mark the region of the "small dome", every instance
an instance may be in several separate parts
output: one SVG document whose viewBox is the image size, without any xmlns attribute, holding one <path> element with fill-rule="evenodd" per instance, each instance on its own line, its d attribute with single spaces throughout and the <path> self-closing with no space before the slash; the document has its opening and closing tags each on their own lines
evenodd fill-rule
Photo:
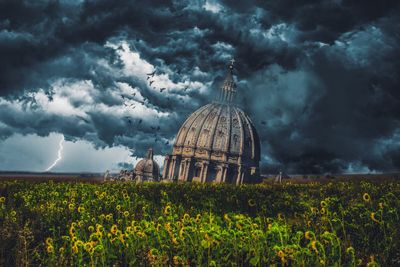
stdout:
<svg viewBox="0 0 400 267">
<path fill-rule="evenodd" d="M 182 150 L 205 150 L 215 152 L 226 153 L 232 155 L 241 156 L 243 162 L 258 162 L 260 159 L 260 142 L 256 131 L 250 119 L 238 106 L 221 103 L 212 103 L 204 106 L 193 113 L 184 123 L 181 127 L 177 135 L 174 147 Z"/>
<path fill-rule="evenodd" d="M 156 161 L 154 161 L 153 156 L 153 150 L 149 148 L 148 153 L 146 158 L 140 160 L 136 165 L 134 170 L 136 177 L 137 181 L 159 181 L 160 173 L 160 169 Z"/>
</svg>

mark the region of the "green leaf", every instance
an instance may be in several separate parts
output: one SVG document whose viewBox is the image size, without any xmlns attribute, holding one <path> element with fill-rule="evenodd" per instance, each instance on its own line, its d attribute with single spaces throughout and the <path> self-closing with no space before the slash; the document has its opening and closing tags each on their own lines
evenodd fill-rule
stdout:
<svg viewBox="0 0 400 267">
<path fill-rule="evenodd" d="M 249 262 L 250 262 L 251 265 L 255 266 L 259 263 L 260 259 L 260 257 L 258 256 L 254 256 L 256 257 L 251 258 Z"/>
<path fill-rule="evenodd" d="M 204 248 L 209 248 L 210 246 L 209 242 L 205 241 L 207 240 L 202 240 L 201 242 L 201 246 Z"/>
</svg>

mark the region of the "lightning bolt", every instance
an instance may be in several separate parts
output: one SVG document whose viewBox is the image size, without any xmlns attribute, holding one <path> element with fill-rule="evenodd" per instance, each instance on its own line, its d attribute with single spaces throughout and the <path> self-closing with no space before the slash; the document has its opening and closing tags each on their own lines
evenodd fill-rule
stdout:
<svg viewBox="0 0 400 267">
<path fill-rule="evenodd" d="M 56 160 L 53 163 L 53 164 L 48 167 L 45 171 L 48 171 L 52 169 L 58 162 L 59 161 L 62 159 L 62 153 L 61 155 L 63 148 L 63 144 L 65 140 L 64 137 L 64 135 L 62 135 L 62 137 L 59 143 L 58 155 Z"/>
</svg>

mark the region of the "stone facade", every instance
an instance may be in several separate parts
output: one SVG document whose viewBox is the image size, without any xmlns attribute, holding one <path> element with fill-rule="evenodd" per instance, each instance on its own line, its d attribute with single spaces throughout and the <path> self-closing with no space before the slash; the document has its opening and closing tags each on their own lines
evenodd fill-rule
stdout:
<svg viewBox="0 0 400 267">
<path fill-rule="evenodd" d="M 164 166 L 163 175 L 163 179 L 171 181 L 223 182 L 237 184 L 259 182 L 260 141 L 258 135 L 254 126 L 250 119 L 238 106 L 233 103 L 236 92 L 236 85 L 233 78 L 233 66 L 230 64 L 228 74 L 220 91 L 219 98 L 215 102 L 205 105 L 190 115 L 181 127 L 176 137 L 171 154 L 166 156 Z"/>
</svg>

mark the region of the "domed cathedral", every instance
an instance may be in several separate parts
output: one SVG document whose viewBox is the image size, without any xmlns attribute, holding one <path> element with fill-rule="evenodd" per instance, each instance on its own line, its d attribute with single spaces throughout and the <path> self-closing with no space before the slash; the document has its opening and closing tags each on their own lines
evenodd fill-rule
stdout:
<svg viewBox="0 0 400 267">
<path fill-rule="evenodd" d="M 221 88 L 217 100 L 200 108 L 190 115 L 181 127 L 177 135 L 173 147 L 172 154 L 166 156 L 164 166 L 163 175 L 163 179 L 174 181 L 220 182 L 236 184 L 259 182 L 260 141 L 256 130 L 251 120 L 234 102 L 236 94 L 236 86 L 233 75 L 233 59 L 229 66 L 227 76 Z"/>
<path fill-rule="evenodd" d="M 136 182 L 153 181 L 159 181 L 160 179 L 160 172 L 159 167 L 157 163 L 153 158 L 153 151 L 150 147 L 147 154 L 147 157 L 140 160 L 136 165 L 134 169 L 135 177 Z"/>
</svg>

